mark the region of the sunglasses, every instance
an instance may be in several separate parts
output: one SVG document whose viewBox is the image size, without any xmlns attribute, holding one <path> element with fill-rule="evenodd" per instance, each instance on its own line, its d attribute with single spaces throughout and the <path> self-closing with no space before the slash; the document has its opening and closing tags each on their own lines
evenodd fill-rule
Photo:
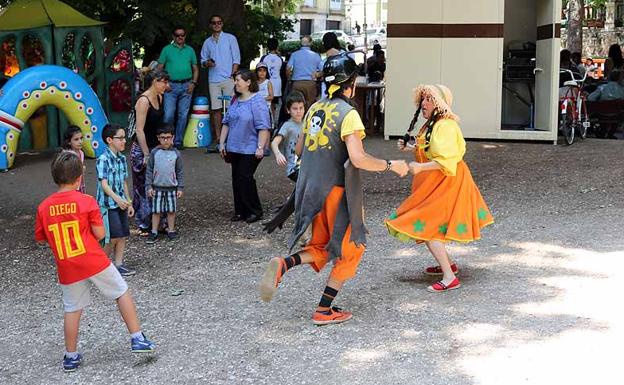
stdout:
<svg viewBox="0 0 624 385">
<path fill-rule="evenodd" d="M 211 21 L 210 24 L 215 25 L 222 25 L 223 23 L 223 21 Z"/>
<path fill-rule="evenodd" d="M 180 34 L 175 34 L 173 35 L 177 38 L 181 37 L 185 37 L 187 35 L 184 33 Z"/>
</svg>

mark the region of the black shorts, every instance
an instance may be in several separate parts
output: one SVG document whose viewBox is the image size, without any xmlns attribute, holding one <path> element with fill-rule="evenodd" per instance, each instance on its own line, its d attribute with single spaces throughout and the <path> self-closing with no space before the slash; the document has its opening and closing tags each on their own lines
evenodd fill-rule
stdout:
<svg viewBox="0 0 624 385">
<path fill-rule="evenodd" d="M 111 239 L 118 238 L 124 238 L 129 236 L 129 223 L 128 218 L 127 211 L 123 210 L 119 208 L 113 209 L 108 209 L 107 214 L 108 218 L 109 234 Z"/>
</svg>

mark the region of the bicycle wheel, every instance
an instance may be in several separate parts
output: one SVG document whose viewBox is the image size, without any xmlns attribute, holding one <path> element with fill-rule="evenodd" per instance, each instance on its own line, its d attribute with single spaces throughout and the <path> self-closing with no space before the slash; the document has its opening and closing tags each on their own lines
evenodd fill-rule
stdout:
<svg viewBox="0 0 624 385">
<path fill-rule="evenodd" d="M 561 129 L 565 139 L 567 145 L 571 145 L 574 141 L 575 127 L 574 110 L 573 103 L 568 102 L 566 108 L 565 113 L 562 114 L 561 119 Z"/>
<path fill-rule="evenodd" d="M 585 99 L 581 100 L 581 108 L 577 123 L 578 131 L 579 135 L 581 139 L 585 139 L 587 135 L 588 128 L 590 127 L 590 122 L 587 110 Z"/>
</svg>

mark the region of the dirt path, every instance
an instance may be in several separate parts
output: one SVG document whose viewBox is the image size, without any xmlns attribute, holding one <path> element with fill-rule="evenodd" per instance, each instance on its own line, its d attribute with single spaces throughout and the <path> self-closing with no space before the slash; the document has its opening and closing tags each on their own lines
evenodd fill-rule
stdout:
<svg viewBox="0 0 624 385">
<path fill-rule="evenodd" d="M 158 344 L 158 353 L 146 358 L 131 355 L 126 333 L 113 303 L 106 302 L 97 295 L 82 320 L 80 348 L 85 354 L 84 366 L 75 374 L 63 374 L 60 363 L 63 350 L 61 297 L 49 251 L 32 243 L 34 211 L 39 201 L 53 190 L 47 156 L 19 157 L 14 170 L 0 175 L 0 277 L 0 383 L 94 383 L 327 384 L 584 384 L 619 379 L 619 343 L 624 335 L 624 317 L 617 311 L 621 302 L 619 282 L 624 278 L 624 161 L 622 141 L 587 140 L 569 147 L 544 144 L 469 142 L 466 160 L 497 222 L 485 230 L 483 240 L 466 246 L 454 245 L 450 248 L 461 269 L 462 290 L 440 294 L 428 294 L 424 288 L 431 281 L 420 272 L 432 262 L 423 247 L 400 243 L 389 237 L 381 224 L 384 217 L 407 196 L 410 181 L 383 174 L 366 174 L 365 183 L 367 223 L 370 231 L 369 247 L 356 278 L 338 295 L 337 304 L 354 312 L 354 320 L 339 326 L 315 327 L 309 321 L 328 272 L 316 276 L 308 267 L 289 271 L 272 304 L 260 303 L 255 287 L 270 256 L 283 252 L 290 227 L 268 237 L 260 231 L 260 225 L 230 224 L 232 204 L 229 170 L 216 156 L 189 149 L 184 152 L 188 188 L 179 217 L 181 240 L 149 247 L 134 235 L 129 242 L 128 261 L 139 273 L 127 281 L 135 295 L 145 330 Z M 256 173 L 266 213 L 285 198 L 292 187 L 270 157 L 265 159 Z M 365 143 L 370 152 L 386 158 L 395 157 L 393 143 L 374 138 Z M 89 160 L 87 180 L 90 192 L 95 188 L 94 163 Z M 181 296 L 171 296 L 178 288 L 185 290 Z"/>
</svg>

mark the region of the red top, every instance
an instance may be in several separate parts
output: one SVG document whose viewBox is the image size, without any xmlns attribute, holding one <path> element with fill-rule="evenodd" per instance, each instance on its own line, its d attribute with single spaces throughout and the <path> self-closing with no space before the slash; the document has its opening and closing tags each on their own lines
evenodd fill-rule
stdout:
<svg viewBox="0 0 624 385">
<path fill-rule="evenodd" d="M 103 222 L 98 205 L 93 197 L 76 191 L 54 193 L 44 200 L 38 207 L 35 227 L 35 240 L 40 241 L 47 241 L 55 255 L 58 269 L 58 276 L 60 284 L 71 284 L 88 278 L 106 269 L 111 263 L 101 247 L 99 242 L 92 233 L 91 226 L 103 226 Z"/>
</svg>

